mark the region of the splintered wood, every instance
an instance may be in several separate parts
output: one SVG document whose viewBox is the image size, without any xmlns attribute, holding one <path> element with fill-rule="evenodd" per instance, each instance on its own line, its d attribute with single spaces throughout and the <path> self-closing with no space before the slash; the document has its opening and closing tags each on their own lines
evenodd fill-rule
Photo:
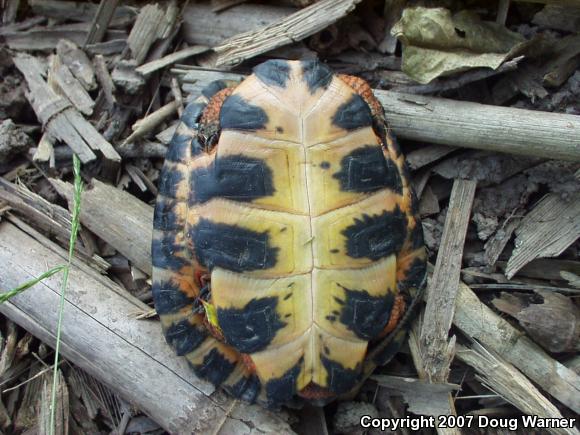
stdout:
<svg viewBox="0 0 580 435">
<path fill-rule="evenodd" d="M 445 226 L 434 272 L 429 284 L 427 292 L 427 304 L 421 334 L 421 341 L 424 354 L 424 367 L 431 381 L 438 382 L 443 382 L 447 379 L 450 363 L 453 358 L 455 338 L 448 342 L 448 335 L 455 309 L 455 300 L 459 285 L 461 265 L 466 234 L 476 187 L 476 182 L 469 180 L 458 180 L 454 181 L 446 219 Z"/>
<path fill-rule="evenodd" d="M 275 48 L 301 40 L 323 29 L 352 11 L 361 0 L 322 0 L 295 13 L 279 21 L 254 31 L 250 31 L 233 37 L 214 47 L 214 51 L 219 55 L 216 62 L 217 66 L 239 64 L 244 60 L 266 52 Z"/>
<path fill-rule="evenodd" d="M 519 371 L 513 365 L 508 363 L 494 353 L 487 350 L 475 341 L 470 349 L 459 345 L 456 356 L 462 361 L 475 368 L 478 374 L 477 378 L 492 391 L 500 395 L 526 414 L 543 418 L 563 419 L 562 415 L 556 407 Z M 572 426 L 572 428 L 548 429 L 550 433 L 558 435 L 579 435 L 580 431 Z"/>
<path fill-rule="evenodd" d="M 110 143 L 106 141 L 94 127 L 80 115 L 70 102 L 55 93 L 42 77 L 42 68 L 36 59 L 28 55 L 19 54 L 14 57 L 14 63 L 24 76 L 30 89 L 27 97 L 37 116 L 46 130 L 51 136 L 64 142 L 77 154 L 83 163 L 87 163 L 96 159 L 95 151 L 100 151 L 106 160 L 115 164 L 120 164 L 121 158 Z"/>
<path fill-rule="evenodd" d="M 555 398 L 575 412 L 580 414 L 580 376 L 547 354 L 521 332 L 479 300 L 477 296 L 467 285 L 460 283 L 459 289 L 456 300 L 456 309 L 453 322 L 464 334 L 476 340 L 488 349 L 495 352 L 506 361 L 512 364 L 538 385 Z"/>
</svg>

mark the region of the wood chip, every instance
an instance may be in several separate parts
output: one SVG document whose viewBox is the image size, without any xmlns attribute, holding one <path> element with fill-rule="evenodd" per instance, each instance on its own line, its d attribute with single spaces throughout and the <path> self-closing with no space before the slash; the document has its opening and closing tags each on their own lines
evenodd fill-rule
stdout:
<svg viewBox="0 0 580 435">
<path fill-rule="evenodd" d="M 107 31 L 109 25 L 114 15 L 120 0 L 101 0 L 97 10 L 94 15 L 89 32 L 87 35 L 84 45 L 97 43 L 102 41 Z"/>
<path fill-rule="evenodd" d="M 59 25 L 46 28 L 36 28 L 27 30 L 23 32 L 12 32 L 4 33 L 4 37 L 8 46 L 13 50 L 26 51 L 51 51 L 55 49 L 60 40 L 65 39 L 72 41 L 77 45 L 81 46 L 86 38 L 88 30 L 88 26 L 83 23 Z M 127 35 L 125 31 L 117 30 L 113 30 L 109 32 L 110 39 L 126 39 Z"/>
<path fill-rule="evenodd" d="M 233 37 L 213 48 L 219 54 L 216 65 L 236 65 L 243 61 L 278 47 L 299 41 L 323 29 L 351 12 L 361 0 L 322 0 L 295 13 L 279 21 L 258 30 L 247 32 Z"/>
<path fill-rule="evenodd" d="M 115 86 L 112 79 L 106 64 L 105 58 L 101 54 L 96 54 L 93 60 L 95 67 L 95 71 L 100 87 L 100 91 L 104 97 L 102 97 L 106 102 L 106 106 L 107 110 L 111 110 L 114 106 L 116 102 L 115 94 Z"/>
<path fill-rule="evenodd" d="M 158 3 L 146 5 L 140 9 L 140 12 L 132 29 L 127 42 L 132 54 L 133 58 L 139 65 L 143 63 L 152 45 L 157 39 L 165 37 L 167 32 L 173 27 L 173 22 L 176 17 L 176 8 L 170 4 L 165 11 Z"/>
<path fill-rule="evenodd" d="M 415 170 L 434 162 L 457 150 L 457 148 L 441 145 L 427 145 L 411 152 L 406 155 L 406 160 L 411 169 Z"/>
<path fill-rule="evenodd" d="M 535 294 L 523 293 L 510 293 L 502 292 L 499 298 L 494 298 L 492 302 L 497 309 L 517 319 L 520 324 L 537 343 L 550 352 L 569 352 L 580 351 L 580 309 L 574 304 L 573 300 L 559 293 L 537 290 Z"/>
<path fill-rule="evenodd" d="M 544 257 L 555 257 L 559 255 L 580 237 L 580 194 L 573 195 L 568 201 L 562 200 L 558 194 L 550 194 L 545 197 L 525 216 L 520 225 L 516 230 L 516 236 L 515 247 L 509 260 L 506 271 L 506 277 L 511 278 L 525 265 L 534 259 Z"/>
<path fill-rule="evenodd" d="M 459 385 L 447 383 L 440 383 L 434 384 L 418 379 L 384 375 L 374 375 L 370 377 L 385 389 L 396 395 L 402 395 L 405 401 L 409 406 L 409 411 L 419 415 L 446 415 L 449 411 L 445 401 L 441 401 L 441 397 L 460 389 Z"/>
<path fill-rule="evenodd" d="M 78 2 L 67 0 L 28 0 L 28 3 L 36 14 L 43 15 L 52 18 L 62 20 L 68 20 L 86 22 L 91 22 L 99 7 L 95 3 L 82 2 Z M 128 6 L 123 6 L 116 9 L 112 19 L 112 25 L 117 26 L 124 26 L 132 22 L 136 15 L 136 8 Z"/>
<path fill-rule="evenodd" d="M 55 404 L 56 408 L 55 414 L 54 427 L 51 426 L 51 403 L 53 383 L 51 376 L 44 376 L 44 380 L 41 395 L 39 402 L 39 408 L 38 427 L 39 433 L 59 435 L 68 435 L 69 431 L 69 395 L 68 388 L 61 371 L 57 370 L 56 395 L 56 400 Z"/>
<path fill-rule="evenodd" d="M 95 103 L 88 92 L 84 88 L 80 81 L 75 78 L 67 65 L 62 64 L 58 56 L 51 56 L 49 75 L 48 82 L 56 93 L 62 96 L 66 97 L 74 106 L 77 110 L 87 116 L 92 115 Z"/>
<path fill-rule="evenodd" d="M 66 65 L 77 80 L 81 83 L 85 90 L 91 91 L 96 89 L 96 84 L 95 73 L 90 60 L 84 51 L 71 41 L 63 39 L 58 43 L 56 48 L 58 56 L 62 64 Z"/>
<path fill-rule="evenodd" d="M 142 65 L 136 68 L 136 72 L 146 76 L 158 70 L 195 55 L 208 51 L 209 47 L 198 45 L 180 50 L 163 57 L 163 58 L 152 61 Z"/>
</svg>

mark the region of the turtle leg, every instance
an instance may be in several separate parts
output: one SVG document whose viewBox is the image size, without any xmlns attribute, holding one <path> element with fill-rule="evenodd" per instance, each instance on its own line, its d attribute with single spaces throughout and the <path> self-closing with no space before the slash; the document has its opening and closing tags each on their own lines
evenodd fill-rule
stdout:
<svg viewBox="0 0 580 435">
<path fill-rule="evenodd" d="M 191 162 L 199 158 L 213 158 L 208 152 L 199 133 L 200 124 L 209 125 L 209 114 L 204 120 L 204 113 L 208 107 L 213 107 L 214 96 L 230 86 L 225 81 L 218 81 L 205 88 L 201 95 L 187 106 L 168 149 L 159 184 L 159 194 L 155 208 L 152 247 L 152 290 L 155 304 L 167 342 L 174 348 L 177 354 L 186 358 L 197 375 L 229 390 L 235 396 L 251 402 L 255 400 L 261 387 L 259 381 L 247 369 L 238 352 L 226 344 L 216 339 L 208 330 L 205 323 L 205 314 L 196 310 L 196 301 L 203 287 L 200 277 L 208 273 L 194 259 L 188 237 L 187 211 L 190 192 L 189 172 Z"/>
</svg>

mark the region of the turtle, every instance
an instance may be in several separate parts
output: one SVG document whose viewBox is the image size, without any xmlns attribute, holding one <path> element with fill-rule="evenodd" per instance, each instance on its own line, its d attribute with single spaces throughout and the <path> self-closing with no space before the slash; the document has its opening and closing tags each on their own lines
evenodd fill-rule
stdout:
<svg viewBox="0 0 580 435">
<path fill-rule="evenodd" d="M 253 73 L 240 82 L 217 80 L 206 87 L 184 110 L 165 157 L 154 214 L 152 249 L 152 294 L 166 340 L 179 356 L 185 357 L 195 374 L 240 399 L 274 409 L 294 402 L 321 406 L 354 393 L 375 368 L 389 362 L 404 342 L 410 319 L 425 287 L 427 258 L 416 198 L 405 159 L 386 120 L 384 110 L 367 82 L 357 77 L 333 73 L 321 60 L 270 60 L 253 68 Z"/>
</svg>

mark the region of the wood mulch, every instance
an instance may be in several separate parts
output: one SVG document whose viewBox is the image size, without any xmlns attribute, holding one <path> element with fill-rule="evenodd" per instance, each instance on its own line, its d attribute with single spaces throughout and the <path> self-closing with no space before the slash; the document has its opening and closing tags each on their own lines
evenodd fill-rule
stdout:
<svg viewBox="0 0 580 435">
<path fill-rule="evenodd" d="M 464 67 L 423 84 L 406 74 L 401 41 L 391 34 L 405 10 L 418 4 L 404 0 L 288 0 L 280 2 L 250 2 L 239 0 L 131 2 L 108 0 L 93 3 L 56 0 L 3 0 L 0 31 L 0 293 L 13 289 L 66 261 L 71 228 L 73 152 L 80 158 L 85 189 L 81 197 L 80 230 L 66 295 L 57 388 L 56 434 L 272 433 L 281 434 L 376 434 L 381 430 L 359 426 L 362 414 L 386 419 L 395 433 L 410 434 L 418 416 L 434 416 L 435 425 L 419 428 L 420 433 L 507 433 L 513 421 L 519 424 L 514 433 L 532 433 L 522 425 L 524 415 L 550 419 L 576 418 L 580 411 L 580 40 L 580 5 L 574 1 L 455 2 L 452 13 L 468 7 L 490 26 L 506 27 L 526 42 L 496 68 Z M 317 408 L 267 410 L 235 400 L 196 377 L 166 344 L 152 303 L 150 245 L 154 202 L 165 152 L 187 101 L 213 79 L 242 79 L 257 64 L 269 58 L 306 59 L 319 58 L 338 72 L 362 76 L 371 84 L 406 155 L 417 196 L 430 260 L 428 289 L 406 346 L 388 366 L 378 369 L 352 400 Z M 55 274 L 0 305 L 0 434 L 48 434 L 55 337 L 62 276 Z M 580 434 L 576 426 L 542 429 L 553 434 Z M 499 429 L 477 425 L 487 420 L 503 424 Z M 434 1 L 428 7 L 450 7 L 450 2 Z M 454 37 L 465 38 L 465 31 L 456 27 Z"/>
</svg>

